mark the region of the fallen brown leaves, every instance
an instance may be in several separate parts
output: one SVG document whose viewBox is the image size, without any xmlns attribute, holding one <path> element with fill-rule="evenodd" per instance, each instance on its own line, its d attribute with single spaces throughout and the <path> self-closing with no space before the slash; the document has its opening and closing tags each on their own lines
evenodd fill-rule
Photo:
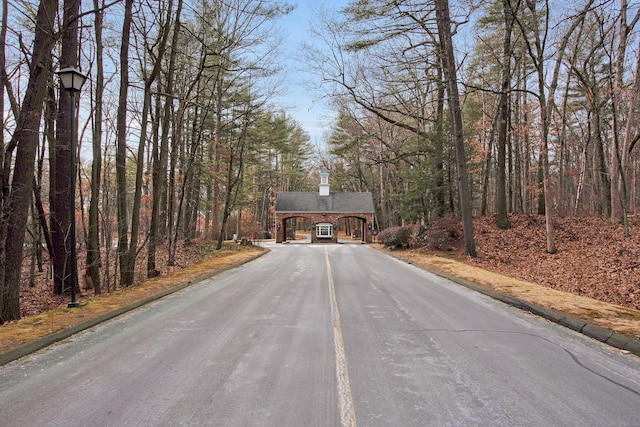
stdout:
<svg viewBox="0 0 640 427">
<path fill-rule="evenodd" d="M 625 237 L 622 225 L 612 224 L 604 218 L 586 217 L 556 218 L 554 225 L 557 254 L 548 254 L 545 250 L 545 225 L 544 216 L 510 215 L 512 229 L 501 230 L 496 227 L 494 217 L 478 218 L 474 223 L 476 234 L 476 243 L 479 255 L 476 259 L 466 260 L 471 264 L 551 288 L 584 296 L 638 310 L 640 306 L 640 228 L 638 219 L 633 219 L 630 225 L 630 237 Z"/>
<path fill-rule="evenodd" d="M 22 279 L 20 293 L 20 306 L 22 318 L 28 317 L 51 310 L 51 308 L 65 306 L 69 300 L 69 296 L 53 296 L 52 291 L 51 268 L 46 251 L 43 255 L 43 267 L 41 272 L 35 266 L 33 275 L 30 274 L 31 264 L 29 259 L 24 260 L 22 270 Z M 166 243 L 158 246 L 156 256 L 157 267 L 163 276 L 199 262 L 215 254 L 210 241 L 194 240 L 190 245 L 177 245 L 174 265 L 168 265 L 168 248 Z M 118 289 L 117 277 L 114 271 L 115 259 L 115 249 L 108 256 L 103 249 L 101 275 L 103 279 L 102 292 L 107 293 Z M 136 273 L 135 284 L 140 283 L 146 279 L 146 257 L 140 255 L 136 261 Z M 79 283 L 81 287 L 83 280 L 81 272 L 85 271 L 85 263 L 86 255 L 84 251 L 80 250 L 77 255 L 78 261 Z M 78 299 L 82 301 L 93 296 L 93 291 L 78 295 Z M 108 268 L 110 270 L 108 274 L 104 271 Z"/>
</svg>

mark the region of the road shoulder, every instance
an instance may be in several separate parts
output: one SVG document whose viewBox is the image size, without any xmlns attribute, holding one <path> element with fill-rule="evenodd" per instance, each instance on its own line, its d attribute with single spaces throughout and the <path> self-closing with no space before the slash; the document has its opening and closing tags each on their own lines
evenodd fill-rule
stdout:
<svg viewBox="0 0 640 427">
<path fill-rule="evenodd" d="M 181 290 L 195 283 L 212 277 L 224 271 L 238 267 L 265 254 L 269 250 L 262 247 L 255 246 L 241 251 L 231 252 L 157 278 L 147 280 L 140 284 L 127 289 L 100 295 L 82 302 L 79 308 L 58 308 L 49 312 L 0 326 L 0 366 L 4 365 L 106 321 Z"/>
<path fill-rule="evenodd" d="M 462 262 L 433 254 L 409 250 L 391 251 L 377 248 L 394 257 L 498 300 L 534 314 L 583 334 L 625 352 L 640 356 L 640 311 L 635 310 L 585 297 L 556 290 L 496 273 L 466 264 Z"/>
</svg>

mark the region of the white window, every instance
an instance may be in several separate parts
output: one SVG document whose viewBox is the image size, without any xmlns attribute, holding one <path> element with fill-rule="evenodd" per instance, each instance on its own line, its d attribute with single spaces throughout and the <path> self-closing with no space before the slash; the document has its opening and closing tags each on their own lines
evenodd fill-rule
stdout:
<svg viewBox="0 0 640 427">
<path fill-rule="evenodd" d="M 333 225 L 330 223 L 319 223 L 317 224 L 316 225 L 316 237 L 319 238 L 332 238 Z"/>
</svg>

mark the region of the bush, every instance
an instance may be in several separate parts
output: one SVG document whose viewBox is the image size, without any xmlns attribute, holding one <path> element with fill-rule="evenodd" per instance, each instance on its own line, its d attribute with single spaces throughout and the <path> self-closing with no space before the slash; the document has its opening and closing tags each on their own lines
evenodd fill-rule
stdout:
<svg viewBox="0 0 640 427">
<path fill-rule="evenodd" d="M 379 242 L 383 244 L 386 247 L 399 247 L 408 246 L 411 240 L 413 232 L 413 228 L 410 226 L 398 226 L 394 227 L 391 227 L 383 230 L 379 233 L 378 238 Z"/>
<path fill-rule="evenodd" d="M 462 236 L 462 226 L 460 220 L 452 215 L 435 220 L 427 227 L 420 230 L 412 242 L 412 246 L 434 250 L 449 250 L 453 243 Z"/>
</svg>

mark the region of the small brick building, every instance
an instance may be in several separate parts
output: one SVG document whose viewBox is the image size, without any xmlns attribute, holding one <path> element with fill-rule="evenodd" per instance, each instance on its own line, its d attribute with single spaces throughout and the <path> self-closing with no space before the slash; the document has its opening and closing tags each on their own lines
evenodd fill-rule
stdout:
<svg viewBox="0 0 640 427">
<path fill-rule="evenodd" d="M 361 226 L 358 234 L 364 242 L 370 243 L 372 239 L 372 233 L 374 222 L 374 207 L 371 192 L 352 192 L 330 193 L 329 188 L 328 171 L 323 166 L 320 176 L 319 192 L 283 192 L 277 193 L 275 210 L 276 220 L 276 243 L 286 242 L 288 220 L 292 218 L 306 218 L 313 222 L 314 226 L 311 232 L 311 242 L 337 242 L 337 221 L 343 218 L 357 218 Z"/>
</svg>

